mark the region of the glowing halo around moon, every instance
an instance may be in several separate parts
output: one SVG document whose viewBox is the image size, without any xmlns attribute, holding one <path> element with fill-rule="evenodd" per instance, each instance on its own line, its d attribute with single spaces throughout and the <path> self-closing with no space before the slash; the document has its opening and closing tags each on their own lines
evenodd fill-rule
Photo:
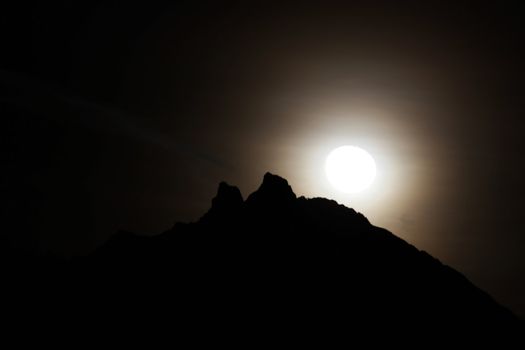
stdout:
<svg viewBox="0 0 525 350">
<path fill-rule="evenodd" d="M 330 183 L 338 190 L 347 193 L 355 193 L 363 191 L 373 183 L 376 176 L 376 163 L 370 154 L 359 147 L 346 145 L 336 148 L 330 152 L 326 159 L 325 167 L 326 175 Z"/>
</svg>

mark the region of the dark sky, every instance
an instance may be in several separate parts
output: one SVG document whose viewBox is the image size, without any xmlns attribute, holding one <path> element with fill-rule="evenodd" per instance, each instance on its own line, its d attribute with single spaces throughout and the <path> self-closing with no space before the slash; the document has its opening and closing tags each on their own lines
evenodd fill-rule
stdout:
<svg viewBox="0 0 525 350">
<path fill-rule="evenodd" d="M 267 170 L 286 177 L 298 195 L 331 197 L 362 212 L 375 224 L 380 225 L 457 269 L 504 304 L 525 317 L 525 242 L 523 165 L 525 122 L 523 118 L 525 95 L 524 8 L 499 5 L 388 1 L 296 3 L 192 1 L 162 4 L 103 1 L 80 1 L 14 5 L 1 11 L 0 99 L 2 154 L 2 218 L 12 248 L 37 249 L 68 255 L 88 252 L 119 228 L 151 235 L 170 228 L 175 221 L 193 221 L 206 211 L 221 179 L 239 186 L 245 197 L 256 188 Z M 323 171 L 324 158 L 331 148 L 350 143 L 367 149 L 378 162 L 378 179 L 370 190 L 354 197 L 341 195 L 327 186 Z"/>
</svg>

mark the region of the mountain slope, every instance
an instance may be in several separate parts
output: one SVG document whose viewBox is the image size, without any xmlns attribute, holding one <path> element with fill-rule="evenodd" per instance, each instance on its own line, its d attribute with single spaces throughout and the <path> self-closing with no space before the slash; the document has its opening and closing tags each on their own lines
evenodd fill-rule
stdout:
<svg viewBox="0 0 525 350">
<path fill-rule="evenodd" d="M 463 322 L 467 321 L 488 322 L 517 320 L 514 315 L 468 281 L 464 276 L 384 229 L 373 226 L 363 215 L 328 199 L 296 197 L 285 179 L 267 173 L 260 188 L 244 200 L 236 187 L 221 183 L 211 208 L 197 223 L 176 224 L 174 228 L 156 237 L 146 238 L 127 233 L 118 234 L 92 256 L 77 261 L 66 268 L 73 269 L 86 288 L 103 284 L 122 289 L 126 294 L 131 290 L 151 295 L 151 289 L 160 296 L 175 295 L 186 303 L 180 307 L 188 312 L 186 302 L 202 311 L 219 309 L 219 313 L 247 312 L 251 315 L 266 315 L 259 317 L 289 317 L 295 321 L 342 318 L 354 320 L 367 319 L 402 319 Z"/>
</svg>

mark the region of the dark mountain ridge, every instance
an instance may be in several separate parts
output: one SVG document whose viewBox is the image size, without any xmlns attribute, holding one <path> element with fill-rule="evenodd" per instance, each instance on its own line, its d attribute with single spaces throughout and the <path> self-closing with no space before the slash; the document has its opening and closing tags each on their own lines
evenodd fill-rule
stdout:
<svg viewBox="0 0 525 350">
<path fill-rule="evenodd" d="M 515 316 L 467 280 L 464 276 L 384 229 L 372 225 L 362 214 L 328 199 L 296 197 L 286 179 L 267 173 L 260 188 L 244 201 L 238 188 L 222 182 L 208 212 L 198 222 L 186 224 L 178 223 L 171 229 L 157 236 L 146 237 L 124 232 L 118 233 L 92 255 L 67 262 L 57 261 L 41 265 L 31 271 L 36 283 L 53 298 L 70 300 L 88 294 L 93 304 L 126 300 L 134 304 L 139 300 L 175 307 L 179 315 L 211 314 L 218 315 L 243 315 L 244 319 L 263 323 L 272 318 L 276 323 L 282 317 L 295 324 L 317 322 L 321 320 L 405 319 L 430 321 L 479 322 L 516 321 Z"/>
<path fill-rule="evenodd" d="M 172 229 L 156 237 L 144 238 L 129 234 L 117 235 L 94 255 L 105 267 L 119 265 L 137 276 L 137 269 L 145 269 L 149 278 L 154 278 L 148 266 L 157 271 L 174 266 L 190 281 L 200 276 L 204 285 L 211 281 L 222 290 L 234 290 L 240 287 L 253 289 L 231 302 L 236 303 L 250 295 L 263 304 L 297 306 L 304 304 L 308 308 L 325 308 L 327 304 L 334 303 L 333 307 L 354 317 L 374 314 L 376 318 L 396 316 L 441 319 L 512 320 L 514 316 L 467 280 L 464 276 L 385 230 L 374 226 L 361 214 L 334 201 L 321 198 L 308 199 L 296 196 L 285 179 L 267 173 L 260 188 L 244 201 L 238 189 L 223 182 L 219 186 L 217 195 L 212 201 L 212 207 L 198 222 L 190 224 L 178 224 Z"/>
</svg>

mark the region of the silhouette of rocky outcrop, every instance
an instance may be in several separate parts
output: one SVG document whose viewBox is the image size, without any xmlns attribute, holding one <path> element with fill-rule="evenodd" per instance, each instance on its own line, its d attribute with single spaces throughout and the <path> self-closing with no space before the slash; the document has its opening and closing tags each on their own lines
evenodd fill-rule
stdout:
<svg viewBox="0 0 525 350">
<path fill-rule="evenodd" d="M 203 222 L 210 221 L 208 222 L 225 221 L 223 220 L 233 219 L 233 216 L 238 214 L 243 204 L 243 199 L 240 191 L 237 187 L 228 185 L 226 182 L 220 182 L 217 194 L 212 201 L 212 206 L 208 213 L 200 220 Z"/>
<path fill-rule="evenodd" d="M 467 280 L 464 276 L 384 229 L 372 225 L 362 214 L 328 199 L 296 197 L 286 179 L 267 173 L 260 188 L 244 201 L 238 188 L 222 182 L 208 212 L 195 223 L 177 224 L 171 229 L 155 237 L 143 237 L 128 233 L 118 233 L 91 256 L 60 264 L 58 268 L 38 272 L 61 271 L 48 274 L 52 286 L 62 286 L 65 280 L 72 295 L 87 293 L 112 300 L 162 300 L 163 307 L 176 305 L 177 312 L 186 315 L 197 313 L 236 316 L 251 322 L 290 322 L 296 325 L 339 320 L 345 322 L 364 320 L 409 319 L 413 321 L 489 322 L 518 320 L 513 314 Z"/>
<path fill-rule="evenodd" d="M 292 189 L 286 180 L 270 173 L 266 173 L 264 176 L 263 182 L 257 191 L 251 194 L 247 199 L 247 205 L 254 205 L 253 203 L 272 206 L 278 205 L 279 206 L 285 205 L 296 199 L 296 196 Z"/>
<path fill-rule="evenodd" d="M 120 235 L 98 252 L 97 259 L 104 262 L 104 271 L 111 265 L 127 266 L 136 278 L 143 278 L 137 271 L 145 271 L 149 279 L 161 271 L 182 274 L 188 280 L 200 279 L 198 285 L 238 306 L 244 304 L 257 309 L 292 308 L 298 313 L 342 313 L 351 318 L 372 317 L 408 317 L 426 319 L 512 320 L 515 316 L 469 282 L 464 276 L 385 230 L 371 225 L 363 215 L 333 201 L 321 198 L 297 198 L 286 180 L 267 172 L 260 188 L 243 201 L 239 189 L 222 182 L 210 210 L 196 223 L 179 225 L 157 237 L 145 238 L 132 235 Z M 119 278 L 127 279 L 120 270 Z"/>
</svg>

